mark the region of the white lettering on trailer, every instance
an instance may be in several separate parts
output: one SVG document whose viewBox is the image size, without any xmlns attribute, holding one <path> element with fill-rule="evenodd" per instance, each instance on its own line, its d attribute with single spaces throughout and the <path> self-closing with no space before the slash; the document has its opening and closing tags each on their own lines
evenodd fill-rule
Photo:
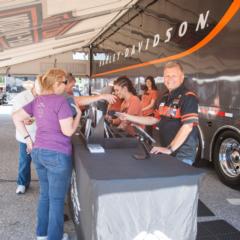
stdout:
<svg viewBox="0 0 240 240">
<path fill-rule="evenodd" d="M 132 47 L 131 54 L 132 57 L 135 53 L 135 48 L 136 48 L 134 44 Z"/>
<path fill-rule="evenodd" d="M 210 12 L 209 9 L 206 13 L 205 18 L 203 13 L 202 12 L 199 16 L 199 18 L 196 28 L 195 32 L 196 30 L 196 32 L 199 31 L 199 27 L 201 27 L 201 30 L 205 28 L 206 26 L 207 20 Z"/>
<path fill-rule="evenodd" d="M 171 28 L 167 29 L 166 34 L 167 38 L 164 42 L 166 43 L 170 41 L 172 35 L 171 34 L 172 29 L 173 30 L 172 26 Z"/>
<path fill-rule="evenodd" d="M 159 43 L 160 39 L 160 35 L 159 34 L 155 34 L 153 42 L 153 47 L 156 47 Z"/>
<path fill-rule="evenodd" d="M 118 51 L 118 52 L 113 54 L 115 55 L 111 57 L 107 57 L 106 61 L 99 61 L 99 67 L 101 67 L 107 64 L 120 60 L 120 56 L 122 56 L 125 58 L 132 56 L 136 53 L 136 46 L 135 44 L 130 47 L 122 51 Z M 160 40 L 160 34 L 156 33 L 153 37 L 152 39 L 148 38 L 146 38 L 146 40 L 139 41 L 137 45 L 139 54 L 142 52 L 143 48 L 143 44 L 145 44 L 145 49 L 143 50 L 148 50 L 150 42 L 151 40 L 151 44 L 153 48 L 159 46 Z M 199 17 L 196 26 L 195 32 L 202 30 L 208 27 L 207 21 L 209 17 L 210 11 L 211 10 L 207 10 L 205 14 L 200 12 Z M 188 23 L 189 22 L 186 21 L 182 22 L 177 30 L 178 31 L 178 35 L 179 37 L 183 37 L 187 32 L 188 28 Z M 166 30 L 165 36 L 166 34 L 166 39 L 163 41 L 166 43 L 170 42 L 170 41 L 172 37 L 172 33 L 174 29 L 175 28 L 171 27 Z M 115 54 L 117 55 L 117 59 L 116 60 Z"/>
<path fill-rule="evenodd" d="M 148 50 L 149 44 L 150 39 L 148 37 L 147 39 L 145 49 L 146 50 Z"/>
<path fill-rule="evenodd" d="M 143 45 L 143 41 L 142 41 L 138 43 L 138 52 L 141 53 L 141 50 Z"/>
<path fill-rule="evenodd" d="M 115 62 L 116 61 L 115 58 L 116 54 L 113 54 L 113 58 L 112 61 Z"/>
<path fill-rule="evenodd" d="M 188 26 L 188 24 L 185 20 L 185 22 L 182 22 L 179 28 L 178 34 L 180 38 L 181 37 L 182 37 L 186 34 Z"/>
<path fill-rule="evenodd" d="M 124 54 L 125 59 L 127 56 L 128 58 L 129 50 L 127 47 L 125 50 L 125 56 Z"/>
<path fill-rule="evenodd" d="M 107 55 L 106 57 L 105 64 L 109 63 L 108 62 L 108 60 L 109 56 Z"/>
<path fill-rule="evenodd" d="M 117 56 L 118 56 L 117 60 L 119 60 L 121 53 L 122 52 L 117 52 Z"/>
</svg>

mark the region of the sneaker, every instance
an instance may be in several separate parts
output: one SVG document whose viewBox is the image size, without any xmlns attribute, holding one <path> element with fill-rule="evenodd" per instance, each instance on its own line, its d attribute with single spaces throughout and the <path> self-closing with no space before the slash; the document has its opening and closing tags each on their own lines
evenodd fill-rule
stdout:
<svg viewBox="0 0 240 240">
<path fill-rule="evenodd" d="M 67 233 L 64 233 L 63 236 L 62 240 L 70 240 Z"/>
<path fill-rule="evenodd" d="M 67 233 L 64 233 L 63 236 L 62 240 L 70 240 Z M 47 240 L 47 236 L 39 236 L 38 235 L 37 240 Z"/>
<path fill-rule="evenodd" d="M 37 236 L 37 240 L 47 240 L 47 236 Z"/>
<path fill-rule="evenodd" d="M 16 194 L 24 194 L 26 190 L 26 187 L 23 185 L 18 185 L 16 190 Z"/>
</svg>

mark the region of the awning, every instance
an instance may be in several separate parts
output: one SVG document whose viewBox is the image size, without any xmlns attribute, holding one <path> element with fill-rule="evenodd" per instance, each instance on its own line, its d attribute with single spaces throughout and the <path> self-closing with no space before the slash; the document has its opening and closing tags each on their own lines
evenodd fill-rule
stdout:
<svg viewBox="0 0 240 240">
<path fill-rule="evenodd" d="M 101 33 L 107 29 L 139 0 L 96 0 L 92 1 L 80 0 L 73 0 L 69 1 L 59 0 L 1 0 L 0 9 L 0 67 L 5 67 L 38 59 L 48 56 L 52 56 L 64 52 L 81 50 L 85 47 L 90 45 Z"/>
</svg>

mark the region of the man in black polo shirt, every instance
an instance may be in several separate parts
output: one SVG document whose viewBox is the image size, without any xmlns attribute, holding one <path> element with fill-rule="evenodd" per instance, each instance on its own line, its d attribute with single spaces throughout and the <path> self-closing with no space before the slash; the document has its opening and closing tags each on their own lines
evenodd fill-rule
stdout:
<svg viewBox="0 0 240 240">
<path fill-rule="evenodd" d="M 168 90 L 167 94 L 163 96 L 156 112 L 155 117 L 141 117 L 124 114 L 120 114 L 120 118 L 133 122 L 145 125 L 153 125 L 157 124 L 159 128 L 160 142 L 161 146 L 156 146 L 152 148 L 151 153 L 156 154 L 161 153 L 174 155 L 180 160 L 188 164 L 192 165 L 195 160 L 198 143 L 198 135 L 197 131 L 198 119 L 198 101 L 195 93 L 186 89 L 183 83 L 184 81 L 184 74 L 182 66 L 176 62 L 168 62 L 164 67 L 164 83 Z"/>
</svg>

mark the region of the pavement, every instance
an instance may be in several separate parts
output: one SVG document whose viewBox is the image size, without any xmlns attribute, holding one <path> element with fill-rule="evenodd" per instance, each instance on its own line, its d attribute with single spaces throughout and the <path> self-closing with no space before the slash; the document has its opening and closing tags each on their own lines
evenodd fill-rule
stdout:
<svg viewBox="0 0 240 240">
<path fill-rule="evenodd" d="M 32 178 L 33 180 L 29 189 L 25 195 L 15 195 L 18 157 L 18 146 L 15 137 L 15 128 L 10 116 L 11 108 L 10 106 L 0 106 L 0 240 L 35 240 L 36 209 L 38 196 L 38 180 L 33 167 L 32 169 Z M 209 221 L 220 219 L 223 219 L 240 231 L 240 223 L 239 219 L 240 213 L 240 192 L 230 188 L 222 184 L 211 167 L 205 167 L 206 175 L 200 184 L 200 200 L 213 212 L 215 216 L 209 217 L 202 217 L 198 218 L 198 222 L 210 220 Z M 65 222 L 65 231 L 71 236 L 71 240 L 76 240 L 76 236 L 73 223 L 71 219 Z M 67 207 L 65 212 L 69 215 Z"/>
<path fill-rule="evenodd" d="M 200 200 L 213 212 L 215 216 L 213 217 L 198 218 L 198 221 L 215 220 L 222 219 L 226 221 L 235 228 L 240 231 L 240 223 L 239 219 L 240 213 L 240 191 L 228 187 L 221 182 L 218 178 L 213 168 L 211 167 L 206 169 L 206 175 L 200 184 L 200 188 L 199 192 Z"/>
<path fill-rule="evenodd" d="M 23 195 L 18 195 L 15 193 L 16 189 L 16 182 L 18 163 L 18 145 L 15 139 L 15 128 L 10 116 L 11 108 L 10 106 L 0 106 L 0 240 L 32 240 L 36 239 L 35 235 L 36 217 L 36 213 L 38 197 L 38 179 L 35 172 L 34 167 L 32 167 L 32 181 L 29 190 Z M 76 240 L 76 236 L 74 226 L 72 220 L 70 219 L 65 222 L 65 230 L 70 236 L 70 240 Z M 70 216 L 67 206 L 66 207 L 65 213 Z"/>
</svg>

